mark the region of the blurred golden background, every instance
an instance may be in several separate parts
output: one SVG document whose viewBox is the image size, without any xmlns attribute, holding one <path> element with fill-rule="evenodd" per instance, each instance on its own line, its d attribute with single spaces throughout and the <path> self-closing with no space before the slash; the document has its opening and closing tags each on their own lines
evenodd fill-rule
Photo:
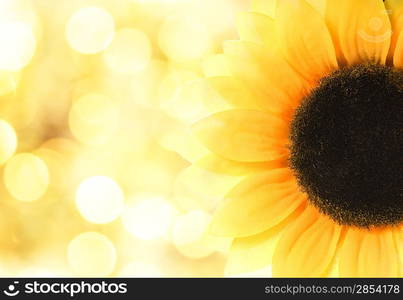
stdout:
<svg viewBox="0 0 403 300">
<path fill-rule="evenodd" d="M 76 276 L 170 277 L 175 276 L 224 276 L 224 267 L 231 240 L 210 236 L 207 230 L 212 211 L 227 189 L 239 181 L 238 177 L 215 175 L 190 164 L 204 155 L 206 150 L 190 135 L 189 126 L 212 111 L 225 107 L 224 101 L 209 87 L 204 78 L 226 68 L 220 53 L 222 40 L 237 39 L 235 23 L 237 13 L 249 9 L 249 0 L 0 0 L 0 164 L 0 275 L 23 277 Z"/>
</svg>

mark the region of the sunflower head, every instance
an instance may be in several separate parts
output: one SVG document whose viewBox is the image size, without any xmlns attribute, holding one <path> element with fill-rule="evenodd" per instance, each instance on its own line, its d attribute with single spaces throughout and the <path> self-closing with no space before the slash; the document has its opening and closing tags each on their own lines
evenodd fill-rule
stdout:
<svg viewBox="0 0 403 300">
<path fill-rule="evenodd" d="M 229 273 L 246 272 L 272 264 L 274 276 L 401 276 L 403 267 L 402 257 L 403 223 L 403 130 L 403 0 L 289 0 L 273 1 L 255 0 L 254 11 L 240 15 L 239 27 L 240 40 L 225 42 L 224 47 L 226 71 L 208 80 L 232 108 L 212 115 L 195 124 L 194 131 L 211 153 L 196 164 L 218 173 L 243 177 L 228 193 L 216 211 L 210 228 L 215 234 L 234 237 L 227 269 Z"/>
</svg>

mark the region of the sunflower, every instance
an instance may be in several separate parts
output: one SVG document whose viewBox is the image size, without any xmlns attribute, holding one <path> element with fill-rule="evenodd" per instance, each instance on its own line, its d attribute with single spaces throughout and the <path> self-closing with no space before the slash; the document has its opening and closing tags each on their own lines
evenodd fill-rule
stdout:
<svg viewBox="0 0 403 300">
<path fill-rule="evenodd" d="M 223 50 L 229 71 L 207 79 L 214 88 L 231 105 L 231 109 L 215 113 L 194 124 L 194 133 L 211 152 L 195 164 L 214 172 L 243 177 L 239 184 L 232 188 L 216 209 L 211 226 L 213 234 L 234 238 L 226 268 L 229 273 L 245 272 L 271 265 L 273 276 L 302 277 L 336 276 L 347 277 L 399 277 L 403 275 L 403 157 L 403 1 L 399 0 L 279 0 L 273 14 L 270 8 L 272 1 L 256 1 L 254 11 L 241 14 L 238 25 L 240 40 L 224 42 Z"/>
</svg>

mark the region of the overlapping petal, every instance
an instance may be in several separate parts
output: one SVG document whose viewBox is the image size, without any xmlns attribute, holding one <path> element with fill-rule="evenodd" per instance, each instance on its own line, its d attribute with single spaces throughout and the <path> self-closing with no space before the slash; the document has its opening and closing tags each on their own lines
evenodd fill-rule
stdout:
<svg viewBox="0 0 403 300">
<path fill-rule="evenodd" d="M 274 17 L 275 15 L 275 9 L 277 0 L 253 0 L 252 3 L 252 7 L 253 11 L 261 13 L 271 17 Z"/>
<path fill-rule="evenodd" d="M 319 213 L 315 208 L 308 206 L 298 219 L 285 230 L 276 248 L 273 258 L 273 276 L 278 277 L 316 277 L 325 276 L 335 255 L 342 230 L 342 228 L 327 217 Z"/>
<path fill-rule="evenodd" d="M 259 104 L 265 100 L 258 100 L 258 96 L 255 94 L 243 84 L 243 82 L 231 76 L 215 76 L 208 78 L 208 81 L 211 85 L 220 95 L 224 99 L 231 105 L 235 108 L 250 109 L 258 109 L 260 108 Z"/>
<path fill-rule="evenodd" d="M 280 158 L 272 161 L 256 162 L 241 162 L 225 159 L 214 154 L 209 154 L 197 161 L 195 164 L 203 168 L 212 172 L 234 176 L 245 176 L 254 173 L 262 172 L 267 171 L 272 169 L 283 168 L 287 166 L 287 160 L 286 156 Z"/>
<path fill-rule="evenodd" d="M 302 204 L 306 202 L 306 196 L 300 192 L 295 181 L 293 180 L 293 176 L 288 168 L 272 170 L 264 173 L 250 176 L 243 180 L 227 194 L 224 201 L 217 209 L 214 215 L 211 227 L 212 232 L 218 235 L 227 236 L 242 237 L 256 234 L 264 231 L 276 225 L 286 218 Z"/>
<path fill-rule="evenodd" d="M 389 50 L 392 33 L 391 25 L 387 11 L 382 0 L 328 0 L 326 11 L 326 21 L 332 35 L 336 48 L 338 57 L 341 63 L 356 64 L 365 61 L 371 61 L 383 64 L 385 63 Z"/>
<path fill-rule="evenodd" d="M 275 48 L 278 47 L 276 32 L 275 20 L 263 14 L 252 12 L 242 13 L 238 18 L 238 26 L 237 26 L 241 40 L 246 41 L 252 42 L 263 45 L 267 47 Z"/>
<path fill-rule="evenodd" d="M 260 111 L 238 109 L 240 110 L 231 110 L 217 113 L 198 122 L 193 126 L 194 132 L 204 144 L 208 148 L 213 152 L 230 160 L 250 162 L 264 161 L 268 161 L 282 157 L 287 150 L 284 146 L 286 142 L 288 134 L 288 128 L 286 123 L 279 118 L 270 114 Z"/>
<path fill-rule="evenodd" d="M 393 63 L 395 67 L 399 68 L 403 68 L 403 33 L 401 33 L 397 41 L 395 51 L 393 58 Z"/>
<path fill-rule="evenodd" d="M 338 64 L 335 50 L 331 36 L 323 18 L 319 13 L 304 0 L 293 0 L 291 1 L 278 1 L 276 13 L 276 22 L 279 38 L 279 42 L 282 43 L 282 49 L 288 62 L 303 76 L 310 82 L 314 82 L 338 68 Z"/>
<path fill-rule="evenodd" d="M 403 68 L 403 1 L 399 0 L 386 0 L 385 5 L 387 9 L 387 12 L 390 17 L 392 29 L 392 33 L 390 49 L 389 54 L 389 60 L 393 62 L 395 66 Z"/>
<path fill-rule="evenodd" d="M 258 104 L 261 109 L 288 114 L 298 105 L 311 86 L 303 77 L 294 70 L 283 57 L 279 50 L 273 47 L 264 47 L 255 43 L 243 41 L 229 41 L 224 44 L 224 52 L 229 61 L 229 66 L 233 75 L 241 81 L 257 95 Z"/>
<path fill-rule="evenodd" d="M 345 277 L 394 277 L 398 276 L 403 266 L 399 256 L 399 249 L 402 245 L 398 243 L 399 230 L 385 229 L 374 229 L 370 230 L 360 229 L 349 229 L 346 235 L 340 254 L 340 263 L 339 268 L 340 276 Z"/>
<path fill-rule="evenodd" d="M 296 219 L 304 209 L 305 205 L 303 204 L 280 223 L 266 231 L 259 234 L 241 238 L 234 239 L 228 259 L 226 270 L 227 275 L 241 274 L 251 272 L 265 267 L 272 264 L 272 257 L 278 241 L 281 235 L 282 230 Z"/>
</svg>

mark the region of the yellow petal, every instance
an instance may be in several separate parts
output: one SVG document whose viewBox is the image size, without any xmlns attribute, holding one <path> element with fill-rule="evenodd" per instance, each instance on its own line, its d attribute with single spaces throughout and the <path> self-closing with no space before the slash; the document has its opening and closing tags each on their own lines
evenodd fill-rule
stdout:
<svg viewBox="0 0 403 300">
<path fill-rule="evenodd" d="M 259 109 L 258 101 L 255 100 L 257 97 L 251 90 L 247 89 L 241 81 L 233 77 L 227 76 L 219 76 L 215 77 L 211 77 L 207 79 L 211 85 L 220 95 L 224 99 L 230 104 L 236 108 L 253 109 Z"/>
<path fill-rule="evenodd" d="M 294 0 L 292 1 L 279 1 L 277 6 L 276 17 L 276 23 L 280 39 L 282 43 L 282 48 L 286 58 L 297 71 L 309 81 L 315 82 L 338 67 L 335 50 L 329 31 L 321 15 L 303 0 Z"/>
<path fill-rule="evenodd" d="M 288 227 L 282 236 L 276 248 L 273 258 L 273 277 L 317 277 L 324 276 L 328 270 L 334 257 L 341 231 L 341 227 L 325 216 L 320 214 L 315 208 L 308 206 L 298 219 Z"/>
<path fill-rule="evenodd" d="M 379 63 L 384 64 L 388 54 L 392 32 L 389 17 L 382 0 L 328 0 L 326 15 L 326 20 L 338 52 L 338 57 L 342 63 L 354 64 L 363 61 L 373 61 Z"/>
<path fill-rule="evenodd" d="M 389 14 L 391 22 L 392 28 L 392 34 L 388 60 L 390 61 L 394 61 L 395 65 L 399 67 L 403 67 L 403 36 L 402 38 L 403 30 L 403 1 L 399 0 L 386 0 L 385 5 L 387 9 L 387 13 Z"/>
<path fill-rule="evenodd" d="M 401 278 L 403 275 L 403 227 L 402 224 L 395 234 L 394 232 L 395 242 L 397 246 L 397 249 L 399 253 L 400 272 L 399 275 Z"/>
<path fill-rule="evenodd" d="M 239 15 L 238 20 L 238 28 L 240 39 L 244 41 L 254 42 L 255 43 L 264 45 L 268 47 L 277 47 L 276 39 L 275 22 L 273 19 L 263 14 L 250 12 L 246 12 Z"/>
<path fill-rule="evenodd" d="M 252 3 L 252 11 L 264 14 L 273 18 L 275 18 L 276 14 L 276 7 L 279 0 L 253 0 Z M 307 0 L 308 3 L 318 11 L 322 15 L 324 15 L 325 11 L 326 3 L 327 0 Z M 284 0 L 286 1 L 290 1 L 291 2 L 295 0 Z"/>
<path fill-rule="evenodd" d="M 276 1 L 278 0 L 253 0 L 252 3 L 252 7 L 253 11 L 261 13 L 269 16 L 273 18 L 275 17 L 275 13 Z"/>
<path fill-rule="evenodd" d="M 281 231 L 298 217 L 304 209 L 304 205 L 302 205 L 297 209 L 288 217 L 279 224 L 270 229 L 259 234 L 242 238 L 237 238 L 233 241 L 227 262 L 225 274 L 230 275 L 248 273 L 272 264 L 272 258 L 275 248 L 280 236 Z"/>
<path fill-rule="evenodd" d="M 380 230 L 350 229 L 347 233 L 340 254 L 340 276 L 345 277 L 395 277 L 399 275 L 399 271 L 403 267 L 400 260 L 398 247 L 402 247 L 396 244 L 398 234 L 397 230 L 387 229 Z"/>
<path fill-rule="evenodd" d="M 276 159 L 284 155 L 286 149 L 284 146 L 288 135 L 287 126 L 282 120 L 270 114 L 264 112 L 252 110 L 231 110 L 217 113 L 198 122 L 193 127 L 194 131 L 196 135 L 209 150 L 230 160 L 241 161 L 267 161 Z"/>
<path fill-rule="evenodd" d="M 326 10 L 327 0 L 307 0 L 305 1 L 309 4 L 323 17 L 325 16 Z"/>
<path fill-rule="evenodd" d="M 255 43 L 242 41 L 228 41 L 224 43 L 224 52 L 228 59 L 230 68 L 233 75 L 241 81 L 258 96 L 256 99 L 262 109 L 283 113 L 287 113 L 298 105 L 307 92 L 311 88 L 298 73 L 294 71 L 277 49 L 270 47 L 265 47 Z"/>
<path fill-rule="evenodd" d="M 222 236 L 243 237 L 256 234 L 264 231 L 278 224 L 287 217 L 302 204 L 306 202 L 306 195 L 300 192 L 296 183 L 292 178 L 292 174 L 288 168 L 272 170 L 261 174 L 253 175 L 243 180 L 226 195 L 225 199 L 217 209 L 214 215 L 211 225 L 211 230 L 214 234 Z"/>
<path fill-rule="evenodd" d="M 276 160 L 264 162 L 239 162 L 222 158 L 218 156 L 213 154 L 209 154 L 196 162 L 196 165 L 215 173 L 224 174 L 234 176 L 243 176 L 259 172 L 267 171 L 272 169 L 283 168 L 287 166 L 287 160 L 285 156 Z"/>
<path fill-rule="evenodd" d="M 399 37 L 397 41 L 394 55 L 393 59 L 393 63 L 395 67 L 399 68 L 403 68 L 403 32 L 402 32 Z"/>
</svg>

